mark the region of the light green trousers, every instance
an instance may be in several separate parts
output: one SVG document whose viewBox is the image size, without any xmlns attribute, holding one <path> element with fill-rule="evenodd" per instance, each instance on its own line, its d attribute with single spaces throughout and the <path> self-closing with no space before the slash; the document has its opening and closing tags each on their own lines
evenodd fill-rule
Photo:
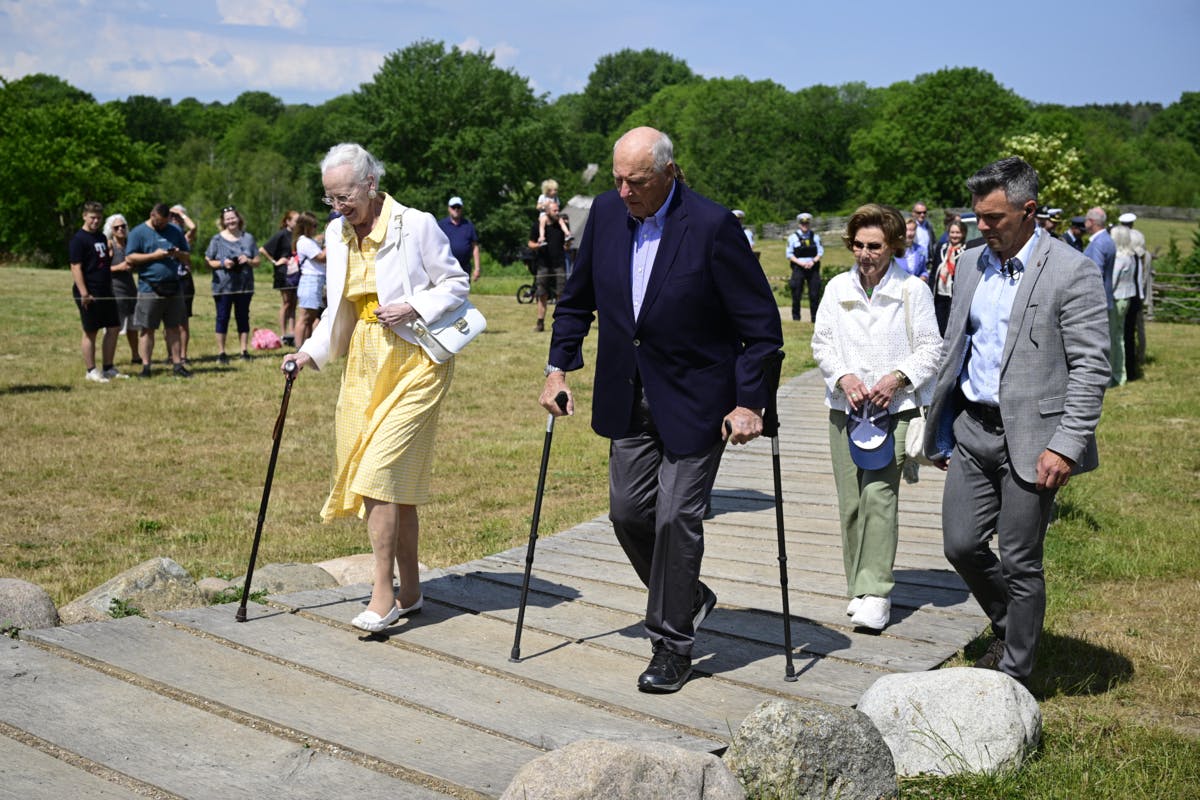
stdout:
<svg viewBox="0 0 1200 800">
<path fill-rule="evenodd" d="M 829 413 L 829 432 L 832 466 L 838 495 L 844 563 L 848 597 L 865 595 L 888 596 L 894 587 L 893 569 L 898 541 L 898 494 L 902 467 L 905 459 L 904 442 L 909 420 L 919 414 L 915 409 L 895 414 L 894 436 L 896 457 L 886 468 L 879 470 L 863 470 L 855 465 L 850 455 L 846 432 L 848 417 L 846 413 L 831 409 Z"/>
</svg>

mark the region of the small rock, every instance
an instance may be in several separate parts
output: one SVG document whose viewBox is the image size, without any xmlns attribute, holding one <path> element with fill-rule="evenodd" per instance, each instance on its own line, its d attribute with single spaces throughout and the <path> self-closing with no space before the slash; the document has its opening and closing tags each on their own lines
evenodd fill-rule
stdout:
<svg viewBox="0 0 1200 800">
<path fill-rule="evenodd" d="M 873 800 L 898 797 L 898 785 L 891 753 L 879 732 L 866 716 L 855 710 L 808 700 L 773 700 L 762 703 L 741 724 L 725 757 L 726 761 L 752 796 L 806 799 Z"/>
<path fill-rule="evenodd" d="M 211 603 L 216 596 L 236 587 L 235 583 L 216 577 L 206 577 L 197 582 L 197 587 L 206 602 Z"/>
<path fill-rule="evenodd" d="M 10 578 L 0 578 L 0 630 L 12 629 L 21 630 L 29 630 L 54 627 L 59 623 L 59 616 L 54 604 L 48 593 L 41 586 L 21 580 Z"/>
<path fill-rule="evenodd" d="M 745 793 L 734 776 L 719 758 L 711 754 L 686 750 L 669 744 L 638 741 L 619 742 L 592 739 L 577 741 L 538 757 L 521 768 L 502 796 L 501 800 L 592 800 L 599 797 L 608 800 L 744 800 Z"/>
<path fill-rule="evenodd" d="M 373 583 L 374 557 L 372 553 L 364 553 L 339 558 L 317 563 L 316 565 L 331 574 L 341 586 Z M 428 572 L 428 567 L 423 564 L 418 564 L 418 568 L 421 573 Z"/>
<path fill-rule="evenodd" d="M 251 595 L 264 591 L 270 594 L 280 594 L 337 587 L 340 583 L 328 572 L 315 564 L 275 563 L 260 566 L 254 571 L 251 586 Z M 245 585 L 245 575 L 232 580 L 232 585 L 239 587 Z"/>
<path fill-rule="evenodd" d="M 201 606 L 204 600 L 193 579 L 179 564 L 168 558 L 152 558 L 115 577 L 64 607 L 59 613 L 67 624 L 109 619 L 113 600 L 117 600 L 143 612 L 158 611 Z"/>
<path fill-rule="evenodd" d="M 1041 712 L 1035 699 L 1019 682 L 999 671 L 960 667 L 917 673 L 888 675 L 877 680 L 863 695 L 857 707 L 875 723 L 893 753 L 898 774 L 906 777 L 926 773 L 943 775 L 1017 769 L 1036 748 L 1041 734 Z"/>
</svg>

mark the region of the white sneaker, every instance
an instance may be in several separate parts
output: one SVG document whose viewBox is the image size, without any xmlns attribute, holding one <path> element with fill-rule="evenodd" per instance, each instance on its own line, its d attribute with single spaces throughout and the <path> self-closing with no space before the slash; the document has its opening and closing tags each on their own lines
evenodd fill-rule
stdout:
<svg viewBox="0 0 1200 800">
<path fill-rule="evenodd" d="M 862 603 L 862 596 L 856 596 L 850 600 L 846 610 L 846 615 L 852 617 L 858 610 Z"/>
<path fill-rule="evenodd" d="M 129 379 L 128 375 L 121 373 L 114 367 L 111 367 L 103 371 L 102 376 L 110 380 L 117 379 Z"/>
<path fill-rule="evenodd" d="M 86 373 L 86 380 L 98 383 L 108 383 L 109 379 L 99 369 L 94 367 Z"/>
<path fill-rule="evenodd" d="M 868 628 L 879 631 L 883 630 L 890 621 L 891 602 L 889 597 L 880 597 L 867 595 L 862 598 L 861 603 L 857 611 L 853 616 L 851 621 L 855 626 Z"/>
</svg>

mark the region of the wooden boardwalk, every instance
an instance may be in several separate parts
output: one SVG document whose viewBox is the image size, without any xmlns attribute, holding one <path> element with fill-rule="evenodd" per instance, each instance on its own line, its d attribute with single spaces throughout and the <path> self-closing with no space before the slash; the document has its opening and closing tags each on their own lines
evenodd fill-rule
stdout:
<svg viewBox="0 0 1200 800">
<path fill-rule="evenodd" d="M 657 740 L 699 750 L 721 751 L 746 715 L 765 699 L 801 696 L 849 706 L 884 673 L 933 669 L 983 630 L 985 619 L 941 554 L 939 526 L 942 476 L 926 469 L 919 484 L 902 486 L 900 543 L 892 625 L 881 636 L 856 632 L 849 625 L 820 379 L 810 372 L 781 388 L 781 446 L 796 682 L 786 682 L 770 441 L 727 450 L 714 494 L 702 575 L 720 601 L 696 639 L 696 675 L 678 695 L 641 695 L 634 686 L 651 653 L 640 623 L 646 598 L 603 517 L 539 539 L 519 664 L 510 662 L 525 546 L 424 576 L 425 611 L 378 638 L 360 638 L 348 624 L 370 592 L 362 585 L 269 598 L 269 605 L 252 605 L 247 623 L 234 623 L 234 606 L 217 606 L 23 633 L 21 642 L 0 641 L 0 798 L 124 797 L 498 797 L 524 762 L 578 738 Z"/>
</svg>

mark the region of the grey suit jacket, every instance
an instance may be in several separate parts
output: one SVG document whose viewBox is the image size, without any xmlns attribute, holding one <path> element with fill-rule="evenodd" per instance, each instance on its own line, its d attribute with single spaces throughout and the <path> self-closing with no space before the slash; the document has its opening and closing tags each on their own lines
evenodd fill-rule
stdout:
<svg viewBox="0 0 1200 800">
<path fill-rule="evenodd" d="M 1100 273 L 1093 262 L 1068 245 L 1048 235 L 1040 235 L 1019 284 L 1013 306 L 1001 364 L 1000 407 L 1010 460 L 1020 479 L 1035 484 L 1037 460 L 1046 448 L 1072 460 L 1075 473 L 1089 471 L 1099 465 L 1094 433 L 1100 419 L 1104 392 L 1110 377 L 1108 324 L 1104 289 Z M 959 377 L 969 356 L 968 318 L 973 296 L 981 281 L 983 268 L 979 261 L 984 247 L 968 249 L 958 266 L 951 310 L 943 344 L 942 361 L 926 426 L 924 449 L 927 456 L 936 460 L 946 457 L 953 445 L 952 425 L 959 412 Z"/>
</svg>

